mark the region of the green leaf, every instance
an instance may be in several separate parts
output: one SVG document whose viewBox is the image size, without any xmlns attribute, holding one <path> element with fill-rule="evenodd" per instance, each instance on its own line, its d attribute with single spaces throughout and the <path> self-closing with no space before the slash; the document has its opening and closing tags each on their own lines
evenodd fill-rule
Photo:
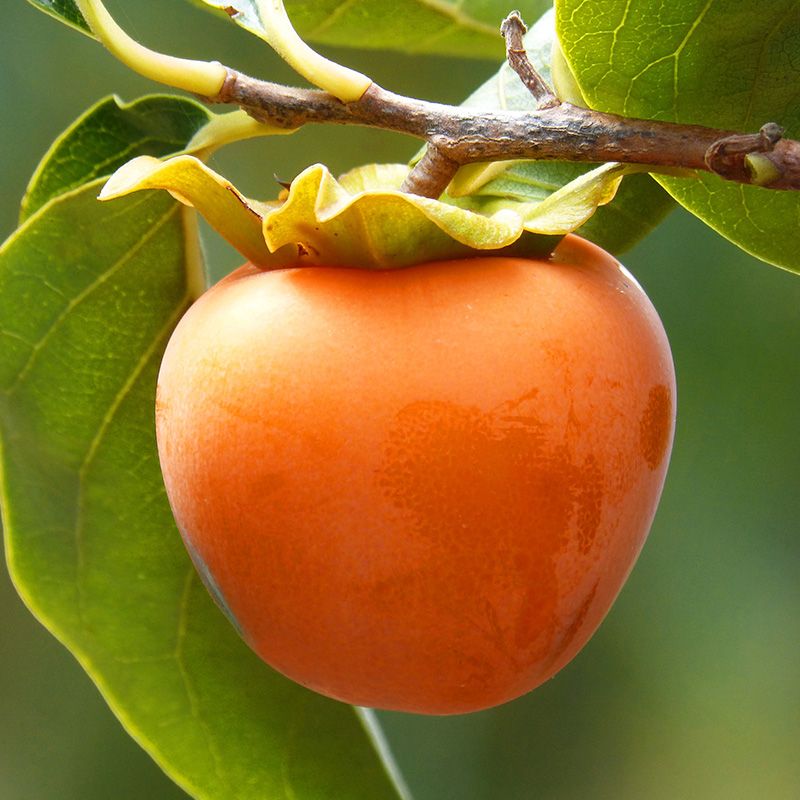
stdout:
<svg viewBox="0 0 800 800">
<path fill-rule="evenodd" d="M 625 178 L 616 185 L 616 193 L 611 201 L 597 207 L 592 214 L 583 202 L 586 213 L 584 222 L 577 227 L 576 233 L 594 242 L 607 251 L 618 255 L 627 250 L 652 230 L 673 207 L 674 202 L 667 193 L 660 189 L 651 177 L 635 167 L 621 170 Z M 474 197 L 484 199 L 513 198 L 529 203 L 542 202 L 574 181 L 580 181 L 592 165 L 566 162 L 542 162 L 517 163 L 478 190 Z M 585 186 L 591 193 L 600 187 Z M 481 200 L 471 207 L 481 209 Z M 564 208 L 563 213 L 570 214 L 569 208 Z"/>
<path fill-rule="evenodd" d="M 425 53 L 483 59 L 497 59 L 503 56 L 503 44 L 499 32 L 500 24 L 511 8 L 502 0 L 362 0 L 343 3 L 339 0 L 288 0 L 286 7 L 297 30 L 310 42 L 351 47 L 398 50 L 411 53 Z M 224 9 L 235 9 L 238 13 L 233 17 L 239 25 L 257 35 L 263 34 L 264 30 L 254 0 L 189 0 L 194 5 L 203 7 L 219 16 L 224 16 Z M 32 5 L 91 36 L 90 29 L 73 0 L 28 0 Z M 533 20 L 551 6 L 553 0 L 527 0 L 519 5 L 524 15 Z"/>
<path fill-rule="evenodd" d="M 163 193 L 146 193 L 105 205 L 96 201 L 102 178 L 71 189 L 75 173 L 59 188 L 54 177 L 49 184 L 53 197 L 38 208 L 0 249 L 0 503 L 9 569 L 18 590 L 32 611 L 76 655 L 127 729 L 175 781 L 197 798 L 247 800 L 290 796 L 299 800 L 333 797 L 345 800 L 389 800 L 403 794 L 375 750 L 376 729 L 368 715 L 307 691 L 269 669 L 245 645 L 205 591 L 179 538 L 163 488 L 155 444 L 153 413 L 157 369 L 172 328 L 203 284 L 193 213 Z M 100 117 L 91 112 L 72 130 L 73 158 L 91 161 L 97 153 L 92 129 Z M 120 136 L 119 152 L 139 142 L 136 124 Z M 155 118 L 161 101 L 168 120 L 179 101 L 150 99 Z M 39 173 L 44 177 L 57 167 L 45 161 Z M 51 157 L 60 159 L 66 151 L 56 146 Z M 76 146 L 89 142 L 88 153 Z"/>
<path fill-rule="evenodd" d="M 85 113 L 55 141 L 31 179 L 22 204 L 21 222 L 58 195 L 113 172 L 130 159 L 140 155 L 163 156 L 183 149 L 196 133 L 210 122 L 214 116 L 204 106 L 184 98 L 156 95 L 143 98 L 127 104 L 116 97 L 106 98 Z"/>
<path fill-rule="evenodd" d="M 576 232 L 612 253 L 618 254 L 629 248 L 656 226 L 675 204 L 651 177 L 643 174 L 634 174 L 623 181 L 615 198 L 601 207 Z M 456 179 L 456 189 L 458 193 L 458 181 L 473 182 L 472 192 L 483 197 L 508 198 L 527 203 L 542 202 L 553 193 L 593 169 L 595 165 L 552 161 L 489 164 L 485 183 L 477 188 L 476 167 L 462 169 Z M 464 106 L 479 109 L 499 109 L 530 110 L 535 108 L 535 101 L 506 61 L 496 74 L 465 101 Z M 552 85 L 551 57 L 555 35 L 555 13 L 551 10 L 542 16 L 525 36 L 526 52 L 539 73 Z"/>
<path fill-rule="evenodd" d="M 593 215 L 614 198 L 624 177 L 645 171 L 647 167 L 629 164 L 607 163 L 587 172 L 580 170 L 573 180 L 563 186 L 556 187 L 541 199 L 517 205 L 516 210 L 523 215 L 526 230 L 530 232 L 557 235 L 579 230 Z M 510 188 L 507 196 L 513 196 L 513 190 L 526 191 L 531 188 L 528 184 L 520 182 L 517 175 L 508 178 L 504 176 L 489 184 L 475 196 L 465 201 L 468 206 L 485 214 L 505 207 L 508 201 L 493 196 L 493 186 L 515 184 L 514 188 Z"/>
<path fill-rule="evenodd" d="M 286 7 L 293 24 L 302 36 L 311 42 L 352 47 L 398 50 L 411 53 L 427 53 L 458 56 L 465 58 L 500 59 L 504 53 L 499 27 L 511 7 L 503 0 L 377 0 L 287 0 Z M 240 12 L 232 18 L 241 26 L 257 35 L 262 35 L 264 31 L 254 0 L 191 0 L 196 4 L 204 4 L 214 9 L 232 8 Z M 533 20 L 551 6 L 551 0 L 528 0 L 520 5 L 522 12 Z"/>
<path fill-rule="evenodd" d="M 659 180 L 680 203 L 718 232 L 752 255 L 766 262 L 800 274 L 800 254 L 797 243 L 797 232 L 800 219 L 800 199 L 795 192 L 772 191 L 765 188 L 727 183 L 712 175 L 703 174 L 696 179 L 685 179 L 660 177 Z"/>
<path fill-rule="evenodd" d="M 28 0 L 29 3 L 55 18 L 83 33 L 94 38 L 86 21 L 73 0 Z"/>
<path fill-rule="evenodd" d="M 704 125 L 740 131 L 755 131 L 768 121 L 778 122 L 793 139 L 800 136 L 800 20 L 796 0 L 772 0 L 755 8 L 750 0 L 687 0 L 666 4 L 657 0 L 611 0 L 601 3 L 587 3 L 580 0 L 557 0 L 557 25 L 562 48 L 583 93 L 592 107 L 625 115 Z M 727 182 L 706 174 L 695 181 L 663 176 L 657 179 L 684 206 L 743 249 L 770 263 L 800 272 L 800 250 L 795 246 L 797 220 L 800 216 L 800 198 L 796 192 L 779 192 Z"/>
</svg>

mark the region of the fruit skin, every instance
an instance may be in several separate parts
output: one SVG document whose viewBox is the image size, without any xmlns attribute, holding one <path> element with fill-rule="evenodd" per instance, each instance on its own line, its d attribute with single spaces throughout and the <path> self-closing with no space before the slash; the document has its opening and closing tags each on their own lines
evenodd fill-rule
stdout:
<svg viewBox="0 0 800 800">
<path fill-rule="evenodd" d="M 421 713 L 448 714 L 478 710 L 514 699 L 552 676 L 575 656 L 606 615 L 644 543 L 661 493 L 674 431 L 675 385 L 671 354 L 660 320 L 638 284 L 614 259 L 593 245 L 573 236 L 565 238 L 548 262 L 493 256 L 385 271 L 316 267 L 264 272 L 246 264 L 209 291 L 187 312 L 170 341 L 158 378 L 157 433 L 165 484 L 179 528 L 204 581 L 254 650 L 273 667 L 307 687 L 353 704 Z"/>
</svg>

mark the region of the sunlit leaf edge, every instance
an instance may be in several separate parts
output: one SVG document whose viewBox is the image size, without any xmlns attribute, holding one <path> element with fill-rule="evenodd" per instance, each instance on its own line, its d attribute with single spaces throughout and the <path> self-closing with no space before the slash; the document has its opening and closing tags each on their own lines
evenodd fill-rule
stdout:
<svg viewBox="0 0 800 800">
<path fill-rule="evenodd" d="M 217 116 L 204 105 L 190 98 L 159 92 L 140 96 L 128 102 L 115 93 L 102 98 L 90 106 L 54 139 L 41 158 L 29 180 L 21 203 L 19 224 L 23 223 L 42 206 L 29 210 L 30 199 L 42 178 L 51 166 L 53 158 L 57 156 L 62 147 L 84 127 L 95 115 L 113 104 L 120 113 L 135 111 L 144 104 L 162 101 L 173 105 L 179 103 L 204 116 L 208 126 Z M 84 180 L 66 187 L 56 195 L 51 195 L 52 199 L 64 193 L 81 187 L 90 181 Z M 110 169 L 90 179 L 97 180 L 108 176 L 114 169 Z M 179 152 L 185 148 L 180 147 L 174 152 Z"/>
<path fill-rule="evenodd" d="M 681 191 L 682 180 L 665 176 L 654 176 L 663 187 L 675 199 L 678 204 L 717 233 L 744 252 L 765 264 L 796 274 L 800 275 L 800 251 L 791 246 L 787 248 L 791 254 L 790 258 L 782 258 L 769 252 L 763 247 L 759 248 L 738 239 L 735 232 L 735 225 L 727 225 L 728 217 L 706 213 L 693 202 L 685 197 Z M 706 189 L 708 181 L 719 181 L 723 189 L 734 189 L 740 193 L 753 190 L 767 192 L 772 190 L 729 183 L 710 175 L 703 181 L 694 183 Z M 795 193 L 780 192 L 779 197 L 791 198 L 796 202 L 795 217 L 800 219 L 800 200 Z M 769 237 L 772 245 L 777 241 L 774 237 Z M 794 262 L 790 259 L 794 255 Z"/>
<path fill-rule="evenodd" d="M 73 1 L 74 0 L 61 0 L 60 3 L 53 0 L 27 0 L 31 5 L 46 14 L 87 36 L 92 39 L 96 38 L 91 31 L 83 16 Z M 56 7 L 56 5 L 64 5 L 67 7 L 62 10 Z"/>
</svg>

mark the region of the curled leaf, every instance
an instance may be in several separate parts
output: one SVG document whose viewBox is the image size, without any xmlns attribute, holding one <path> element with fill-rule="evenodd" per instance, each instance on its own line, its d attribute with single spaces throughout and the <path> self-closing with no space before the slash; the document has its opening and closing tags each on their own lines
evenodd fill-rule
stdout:
<svg viewBox="0 0 800 800">
<path fill-rule="evenodd" d="M 593 215 L 597 208 L 610 202 L 615 196 L 624 176 L 648 171 L 648 167 L 634 164 L 625 164 L 610 162 L 584 173 L 555 191 L 539 203 L 521 203 L 519 210 L 524 215 L 524 227 L 528 232 L 554 235 L 565 234 L 573 231 L 581 226 Z M 489 210 L 502 201 L 495 198 L 483 203 L 477 202 L 476 206 Z"/>
<path fill-rule="evenodd" d="M 496 250 L 514 243 L 523 231 L 521 217 L 512 210 L 500 209 L 489 215 L 477 214 L 449 203 L 400 192 L 400 186 L 408 171 L 403 165 L 371 165 L 353 170 L 337 181 L 323 165 L 314 165 L 306 170 L 292 183 L 287 200 L 264 219 L 264 235 L 271 250 L 299 241 L 310 263 L 357 264 L 379 269 L 403 266 L 431 259 L 463 256 L 474 250 Z"/>
<path fill-rule="evenodd" d="M 137 157 L 116 171 L 105 185 L 99 196 L 101 200 L 117 198 L 138 190 L 151 189 L 168 190 L 173 197 L 188 206 L 196 208 L 227 240 L 252 262 L 259 265 L 276 267 L 284 265 L 281 260 L 288 253 L 272 254 L 267 247 L 261 231 L 264 209 L 258 204 L 243 197 L 231 183 L 215 172 L 194 156 L 182 155 L 164 161 L 148 156 Z"/>
<path fill-rule="evenodd" d="M 101 199 L 110 199 L 143 189 L 162 188 L 204 215 L 211 225 L 251 261 L 266 268 L 279 268 L 290 264 L 356 265 L 376 269 L 396 268 L 435 259 L 464 257 L 477 251 L 494 252 L 513 246 L 515 254 L 532 255 L 551 250 L 554 236 L 562 236 L 584 223 L 599 205 L 611 201 L 623 175 L 643 170 L 638 166 L 607 164 L 582 175 L 541 202 L 492 195 L 438 200 L 405 193 L 399 189 L 409 169 L 402 165 L 370 165 L 353 170 L 336 180 L 324 165 L 310 166 L 293 181 L 282 203 L 262 203 L 245 198 L 232 184 L 192 156 L 181 155 L 163 162 L 150 157 L 138 157 L 115 173 L 101 193 Z"/>
</svg>

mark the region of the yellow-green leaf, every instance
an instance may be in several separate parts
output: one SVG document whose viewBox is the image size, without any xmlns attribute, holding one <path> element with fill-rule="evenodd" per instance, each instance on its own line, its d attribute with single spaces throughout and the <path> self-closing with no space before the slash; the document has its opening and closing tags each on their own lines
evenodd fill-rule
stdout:
<svg viewBox="0 0 800 800">
<path fill-rule="evenodd" d="M 294 180 L 283 203 L 263 204 L 244 198 L 229 182 L 191 156 L 180 156 L 164 162 L 142 157 L 121 168 L 110 180 L 100 197 L 109 199 L 142 189 L 161 187 L 186 204 L 197 208 L 211 224 L 247 257 L 268 269 L 289 264 L 345 264 L 378 269 L 400 267 L 433 259 L 461 257 L 479 251 L 498 251 L 516 244 L 515 253 L 539 253 L 552 243 L 549 237 L 563 235 L 582 225 L 600 205 L 610 202 L 624 174 L 643 170 L 638 166 L 608 164 L 580 176 L 539 204 L 491 196 L 436 200 L 402 192 L 400 187 L 409 170 L 404 165 L 370 165 L 353 170 L 337 181 L 323 165 L 312 165 Z M 527 232 L 545 237 L 522 237 Z"/>
<path fill-rule="evenodd" d="M 181 155 L 163 162 L 155 158 L 143 156 L 134 159 L 120 168 L 106 184 L 98 198 L 108 200 L 142 189 L 165 189 L 184 204 L 197 209 L 215 229 L 221 232 L 229 242 L 253 263 L 263 266 L 281 267 L 296 254 L 296 247 L 289 253 L 273 255 L 267 247 L 262 234 L 262 221 L 266 209 L 263 205 L 246 199 L 230 183 L 193 156 Z"/>
</svg>

